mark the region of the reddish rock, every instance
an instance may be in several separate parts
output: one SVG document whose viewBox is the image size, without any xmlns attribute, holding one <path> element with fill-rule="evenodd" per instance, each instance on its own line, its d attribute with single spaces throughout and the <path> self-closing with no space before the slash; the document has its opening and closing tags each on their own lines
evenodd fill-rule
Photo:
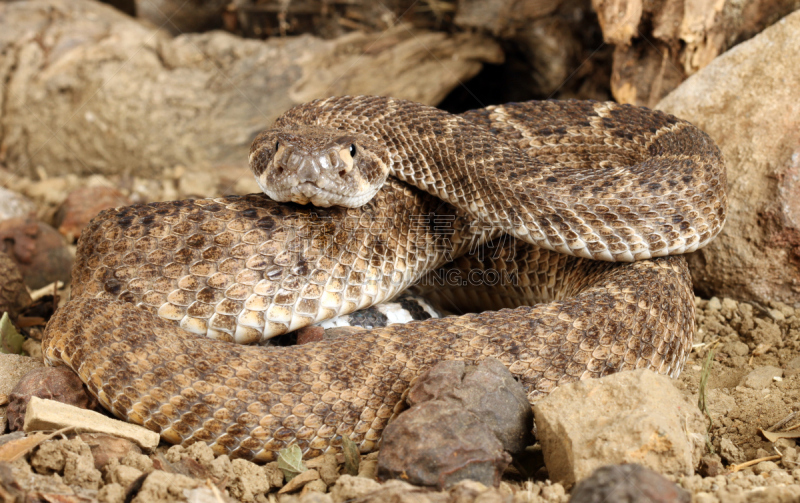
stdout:
<svg viewBox="0 0 800 503">
<path fill-rule="evenodd" d="M 130 440 L 102 433 L 82 433 L 78 436 L 90 447 L 93 456 L 96 469 L 100 469 L 108 464 L 113 458 L 121 462 L 130 452 L 141 454 L 141 448 L 136 444 Z"/>
<path fill-rule="evenodd" d="M 690 493 L 675 484 L 656 472 L 637 464 L 623 464 L 621 465 L 612 465 L 599 468 L 575 487 L 571 496 L 570 503 L 599 503 L 609 501 L 636 503 L 689 503 L 692 499 Z"/>
<path fill-rule="evenodd" d="M 32 289 L 38 289 L 58 280 L 65 282 L 69 281 L 73 259 L 62 236 L 53 228 L 31 217 L 19 217 L 0 222 L 0 251 L 7 253 L 17 265 L 23 277 L 25 284 Z"/>
<path fill-rule="evenodd" d="M 410 405 L 432 400 L 446 400 L 453 401 L 479 418 L 502 443 L 503 449 L 513 454 L 521 453 L 528 445 L 532 444 L 533 413 L 524 389 L 508 370 L 503 363 L 491 357 L 476 366 L 468 366 L 462 361 L 447 361 L 439 363 L 421 375 L 410 390 L 407 399 Z"/>
<path fill-rule="evenodd" d="M 397 417 L 384 431 L 378 462 L 378 480 L 400 478 L 415 485 L 434 487 L 441 491 L 462 480 L 469 479 L 478 481 L 486 485 L 499 485 L 503 472 L 512 459 L 504 450 L 501 443 L 487 427 L 473 414 L 451 401 L 434 400 L 418 404 Z"/>
<path fill-rule="evenodd" d="M 59 208 L 54 219 L 54 224 L 60 233 L 70 240 L 76 240 L 85 226 L 100 212 L 106 209 L 129 205 L 133 202 L 117 190 L 111 187 L 101 186 L 82 187 L 70 192 L 66 199 Z"/>
<path fill-rule="evenodd" d="M 407 400 L 412 407 L 390 423 L 384 432 L 378 460 L 378 478 L 400 478 L 410 483 L 442 489 L 466 479 L 475 480 L 487 485 L 498 485 L 503 472 L 511 460 L 509 452 L 519 453 L 532 442 L 532 412 L 524 390 L 500 361 L 490 358 L 475 366 L 467 366 L 463 361 L 445 361 L 439 363 L 421 375 L 409 392 Z"/>
<path fill-rule="evenodd" d="M 96 400 L 87 393 L 83 384 L 74 372 L 64 367 L 43 367 L 29 372 L 21 378 L 9 395 L 9 403 L 7 411 L 7 415 L 10 431 L 22 431 L 28 402 L 32 396 L 53 400 L 83 408 L 90 409 L 96 407 Z"/>
</svg>

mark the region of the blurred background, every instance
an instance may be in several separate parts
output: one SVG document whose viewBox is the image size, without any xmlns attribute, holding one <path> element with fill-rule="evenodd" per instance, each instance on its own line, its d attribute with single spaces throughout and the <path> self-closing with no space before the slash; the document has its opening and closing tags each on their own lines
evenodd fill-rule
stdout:
<svg viewBox="0 0 800 503">
<path fill-rule="evenodd" d="M 689 257 L 698 294 L 795 303 L 800 289 L 800 193 L 798 180 L 797 74 L 800 38 L 795 29 L 799 0 L 108 0 L 0 0 L 0 191 L 0 238 L 21 262 L 33 263 L 42 239 L 29 237 L 45 225 L 54 227 L 71 247 L 87 221 L 104 208 L 133 203 L 258 192 L 246 163 L 252 139 L 291 106 L 335 94 L 383 94 L 434 105 L 454 113 L 505 102 L 538 99 L 595 99 L 659 108 L 693 122 L 710 134 L 728 159 L 730 208 L 729 224 L 713 245 Z M 35 219 L 29 226 L 1 222 L 33 212 Z M 68 280 L 68 260 L 58 277 Z"/>
</svg>

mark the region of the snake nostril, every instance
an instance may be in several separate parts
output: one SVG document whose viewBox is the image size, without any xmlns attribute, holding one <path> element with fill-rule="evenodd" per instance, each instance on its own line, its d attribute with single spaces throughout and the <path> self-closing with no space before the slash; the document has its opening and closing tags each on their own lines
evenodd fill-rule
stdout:
<svg viewBox="0 0 800 503">
<path fill-rule="evenodd" d="M 278 166 L 276 170 L 278 175 L 283 173 L 284 169 L 282 166 Z"/>
<path fill-rule="evenodd" d="M 344 177 L 346 174 L 346 170 L 342 170 L 338 172 L 340 177 Z"/>
</svg>

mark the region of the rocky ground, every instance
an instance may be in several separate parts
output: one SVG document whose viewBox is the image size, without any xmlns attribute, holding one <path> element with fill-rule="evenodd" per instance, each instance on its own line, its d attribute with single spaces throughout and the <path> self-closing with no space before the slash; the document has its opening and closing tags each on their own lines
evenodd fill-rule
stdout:
<svg viewBox="0 0 800 503">
<path fill-rule="evenodd" d="M 304 501 L 346 501 L 358 496 L 367 501 L 400 500 L 429 501 L 568 501 L 574 488 L 550 480 L 540 445 L 535 444 L 506 469 L 499 487 L 488 487 L 476 482 L 462 482 L 445 492 L 432 492 L 395 480 L 381 484 L 376 481 L 377 454 L 362 455 L 356 478 L 347 474 L 342 455 L 307 461 L 308 471 L 288 484 L 276 463 L 261 466 L 223 456 L 215 458 L 206 446 L 196 445 L 188 449 L 163 445 L 148 455 L 130 441 L 90 436 L 58 435 L 39 444 L 20 445 L 20 433 L 0 437 L 0 459 L 8 459 L 4 444 L 22 457 L 10 463 L 0 462 L 0 488 L 13 496 L 15 490 L 43 494 L 71 494 L 69 501 L 123 501 L 127 494 L 136 495 L 135 501 L 219 501 L 229 499 L 244 501 L 280 501 L 298 498 Z M 692 408 L 691 414 L 699 416 L 698 402 L 704 365 L 711 354 L 705 397 L 710 425 L 702 459 L 693 468 L 695 475 L 669 473 L 669 456 L 652 447 L 657 460 L 648 466 L 663 466 L 668 478 L 691 493 L 693 501 L 796 501 L 800 496 L 800 463 L 796 441 L 800 428 L 800 304 L 740 302 L 727 298 L 697 299 L 697 332 L 694 348 L 680 377 L 672 382 Z M 164 173 L 160 179 L 94 177 L 87 180 L 71 175 L 34 181 L 4 172 L 9 186 L 28 198 L 17 205 L 34 208 L 42 220 L 51 221 L 58 213 L 79 214 L 82 206 L 97 202 L 84 200 L 67 209 L 63 205 L 69 194 L 91 187 L 118 187 L 118 197 L 133 201 L 188 197 L 192 194 L 254 190 L 247 173 L 231 171 L 224 174 L 214 173 L 185 182 L 177 180 L 174 173 Z M 29 369 L 38 366 L 33 358 L 0 354 L 3 367 L 0 394 L 8 394 L 18 378 Z M 621 431 L 635 429 L 638 419 L 620 417 Z M 585 402 L 558 404 L 560 411 L 585 408 Z M 607 386 L 621 386 L 624 395 L 634 395 L 629 381 Z M 575 459 L 597 455 L 577 449 L 569 455 Z M 784 432 L 785 438 L 768 440 L 764 432 Z M 610 445 L 625 439 L 608 437 L 603 440 Z M 586 425 L 600 419 L 588 417 Z M 69 289 L 61 289 L 62 300 Z M 35 344 L 26 346 L 34 354 Z M 623 483 L 637 478 L 623 477 Z"/>
<path fill-rule="evenodd" d="M 310 501 L 573 502 L 602 501 L 800 502 L 800 170 L 800 61 L 799 1 L 699 3 L 584 0 L 387 1 L 371 11 L 358 2 L 283 2 L 277 11 L 267 0 L 209 1 L 194 25 L 180 18 L 184 0 L 110 1 L 138 6 L 143 23 L 94 1 L 28 0 L 0 4 L 0 244 L 17 261 L 37 310 L 26 312 L 23 331 L 31 336 L 20 348 L 3 338 L 0 343 L 0 501 Z M 538 442 L 517 454 L 513 463 L 495 462 L 499 483 L 463 481 L 441 492 L 400 481 L 377 482 L 381 455 L 329 455 L 299 464 L 293 460 L 260 465 L 213 455 L 207 446 L 150 448 L 135 438 L 82 433 L 7 432 L 10 395 L 21 376 L 42 366 L 37 338 L 54 305 L 68 299 L 70 263 L 81 227 L 101 209 L 133 203 L 259 191 L 244 163 L 251 138 L 287 107 L 325 95 L 363 93 L 388 94 L 434 104 L 453 111 L 511 100 L 578 97 L 652 106 L 689 120 L 708 133 L 723 151 L 728 170 L 729 222 L 711 246 L 688 256 L 698 299 L 695 345 L 680 377 L 673 381 L 640 371 L 564 386 L 536 406 Z M 181 33 L 212 20 L 228 32 Z M 65 396 L 46 380 L 36 386 Z"/>
</svg>

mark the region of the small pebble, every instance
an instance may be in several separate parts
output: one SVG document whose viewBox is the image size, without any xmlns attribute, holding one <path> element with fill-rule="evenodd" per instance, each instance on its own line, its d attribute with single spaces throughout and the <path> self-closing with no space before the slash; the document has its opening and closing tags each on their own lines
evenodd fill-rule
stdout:
<svg viewBox="0 0 800 503">
<path fill-rule="evenodd" d="M 778 465 L 772 461 L 762 461 L 753 466 L 754 473 L 758 475 L 771 472 L 771 471 L 779 469 Z"/>
<path fill-rule="evenodd" d="M 579 482 L 572 491 L 570 503 L 594 503 L 606 501 L 622 501 L 630 503 L 689 503 L 691 499 L 691 494 L 656 472 L 638 464 L 623 464 L 602 467 L 597 469 L 588 477 Z"/>
<path fill-rule="evenodd" d="M 715 455 L 706 455 L 701 460 L 699 470 L 700 474 L 706 477 L 714 477 L 725 473 L 725 469 L 723 466 L 719 455 L 713 454 Z"/>
<path fill-rule="evenodd" d="M 0 187 L 0 221 L 20 217 L 25 217 L 31 214 L 35 214 L 37 209 L 35 203 L 26 197 L 16 192 Z"/>
<path fill-rule="evenodd" d="M 72 256 L 62 236 L 54 229 L 48 225 L 31 218 L 21 218 L 0 221 L 0 243 L 5 243 L 5 251 L 17 265 L 25 283 L 30 289 L 37 289 L 45 286 L 55 281 L 69 282 L 73 260 Z"/>
</svg>

